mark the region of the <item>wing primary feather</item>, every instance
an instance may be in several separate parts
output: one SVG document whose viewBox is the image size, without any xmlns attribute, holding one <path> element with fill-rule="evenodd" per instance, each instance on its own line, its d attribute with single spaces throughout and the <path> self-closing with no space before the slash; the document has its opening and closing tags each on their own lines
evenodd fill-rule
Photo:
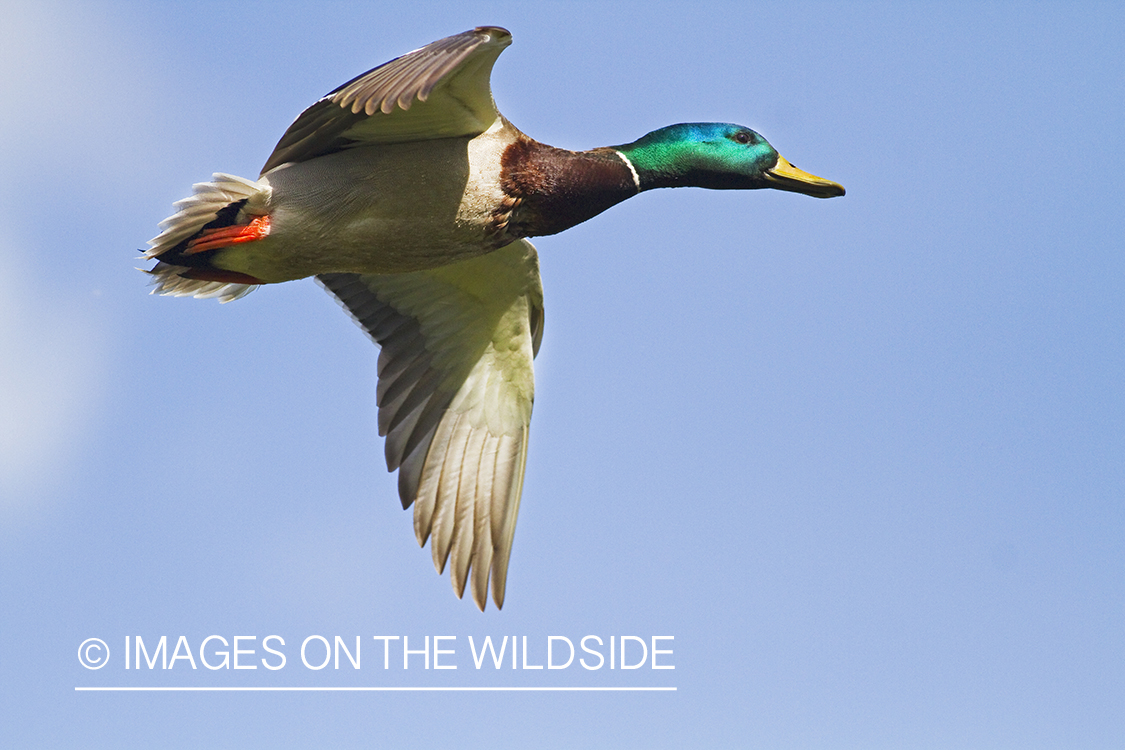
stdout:
<svg viewBox="0 0 1125 750">
<path fill-rule="evenodd" d="M 443 572 L 448 559 L 456 526 L 456 503 L 467 445 L 473 429 L 460 413 L 455 416 L 456 423 L 447 446 L 438 484 L 437 497 L 430 543 L 434 565 L 439 574 Z"/>
<path fill-rule="evenodd" d="M 422 423 L 421 420 L 425 412 L 425 408 L 419 408 L 411 411 L 400 418 L 395 426 L 384 433 L 386 437 L 384 449 L 388 470 L 393 471 L 401 466 L 411 452 L 406 450 L 409 441 L 412 435 L 418 433 L 418 445 L 428 441 L 427 433 L 432 433 L 437 421 Z"/>
<path fill-rule="evenodd" d="M 502 491 L 493 495 L 494 504 L 492 511 L 494 546 L 495 550 L 492 574 L 492 589 L 493 599 L 498 609 L 502 608 L 505 597 L 507 570 L 510 558 L 516 520 L 518 513 L 522 485 L 527 443 L 527 432 L 526 427 L 518 437 L 505 436 L 497 453 L 497 467 Z"/>
<path fill-rule="evenodd" d="M 458 479 L 455 499 L 454 526 L 450 554 L 450 574 L 452 583 L 458 598 L 462 597 L 468 576 L 473 550 L 473 540 L 476 528 L 475 515 L 478 508 L 477 497 L 482 456 L 482 450 L 486 441 L 487 434 L 486 430 L 476 429 L 469 433 L 466 440 L 465 451 L 458 469 Z"/>
<path fill-rule="evenodd" d="M 422 473 L 424 468 L 429 446 L 432 441 L 437 427 L 436 422 L 427 433 L 423 435 L 422 442 L 423 446 L 406 455 L 399 465 L 398 487 L 401 503 L 404 510 L 410 507 L 418 496 Z M 425 532 L 425 536 L 419 539 L 419 544 L 424 545 L 429 533 L 429 528 L 427 524 Z"/>
<path fill-rule="evenodd" d="M 426 539 L 432 536 L 438 500 L 438 493 L 443 465 L 453 429 L 458 418 L 454 415 L 450 418 L 440 420 L 428 448 L 419 448 L 426 454 L 414 505 L 414 517 L 415 533 L 420 545 L 424 544 Z"/>
<path fill-rule="evenodd" d="M 475 500 L 476 508 L 474 515 L 474 544 L 471 577 L 471 589 L 474 602 L 482 612 L 486 606 L 489 580 L 493 558 L 494 543 L 491 531 L 491 514 L 493 499 L 493 494 L 496 490 L 496 462 L 499 439 L 492 435 L 488 435 L 481 452 L 481 464 L 478 474 L 478 483 Z"/>
</svg>

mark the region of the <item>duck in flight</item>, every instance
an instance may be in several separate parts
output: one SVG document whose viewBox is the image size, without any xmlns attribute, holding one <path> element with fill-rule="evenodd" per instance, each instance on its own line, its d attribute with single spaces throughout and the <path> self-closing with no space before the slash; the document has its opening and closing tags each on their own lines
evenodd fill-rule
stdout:
<svg viewBox="0 0 1125 750">
<path fill-rule="evenodd" d="M 526 238 L 559 233 L 638 193 L 656 188 L 777 189 L 823 198 L 845 195 L 841 185 L 795 168 L 754 130 L 733 124 L 695 123 L 664 127 L 628 144 L 576 152 L 544 145 L 523 134 L 497 111 L 490 89 L 491 67 L 512 38 L 504 28 L 481 27 L 434 42 L 378 67 L 337 88 L 304 111 L 286 131 L 255 181 L 217 172 L 179 203 L 148 250 L 155 293 L 232 301 L 258 286 L 315 276 L 379 346 L 377 404 L 388 470 L 398 472 L 398 489 L 403 508 L 414 507 L 414 530 L 420 546 L 428 540 L 439 575 L 448 564 L 458 598 L 468 583 L 476 606 L 484 610 L 490 582 L 495 605 L 502 607 L 525 466 L 534 388 L 532 363 L 543 334 L 543 300 L 536 250 Z"/>
</svg>

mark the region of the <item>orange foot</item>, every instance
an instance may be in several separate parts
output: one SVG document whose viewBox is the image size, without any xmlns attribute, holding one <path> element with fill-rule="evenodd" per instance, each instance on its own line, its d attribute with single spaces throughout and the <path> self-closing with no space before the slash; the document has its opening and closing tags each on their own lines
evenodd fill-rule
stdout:
<svg viewBox="0 0 1125 750">
<path fill-rule="evenodd" d="M 189 241 L 182 255 L 191 255 L 206 251 L 262 239 L 270 234 L 270 216 L 260 216 L 252 220 L 249 224 L 202 230 L 200 235 Z"/>
</svg>

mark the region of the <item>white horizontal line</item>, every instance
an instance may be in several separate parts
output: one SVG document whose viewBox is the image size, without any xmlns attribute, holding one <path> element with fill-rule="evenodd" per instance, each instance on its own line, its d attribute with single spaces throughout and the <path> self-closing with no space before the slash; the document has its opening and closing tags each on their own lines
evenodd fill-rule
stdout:
<svg viewBox="0 0 1125 750">
<path fill-rule="evenodd" d="M 120 692 L 334 692 L 511 692 L 518 691 L 541 692 L 641 692 L 676 691 L 677 687 L 483 687 L 397 687 L 393 686 L 377 687 L 295 687 L 160 687 L 74 687 L 75 691 Z"/>
</svg>

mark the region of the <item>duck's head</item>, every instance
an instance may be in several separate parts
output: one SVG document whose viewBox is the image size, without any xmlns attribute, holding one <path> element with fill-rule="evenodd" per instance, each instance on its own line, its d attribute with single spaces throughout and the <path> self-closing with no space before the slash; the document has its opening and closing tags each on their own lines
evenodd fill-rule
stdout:
<svg viewBox="0 0 1125 750">
<path fill-rule="evenodd" d="M 629 160 L 638 176 L 642 190 L 663 187 L 691 186 L 715 189 L 753 189 L 770 188 L 796 192 L 820 198 L 826 198 L 845 195 L 845 189 L 841 185 L 805 172 L 793 166 L 774 149 L 760 134 L 744 126 L 725 123 L 684 123 L 670 126 L 651 132 L 634 142 L 614 148 Z"/>
</svg>

